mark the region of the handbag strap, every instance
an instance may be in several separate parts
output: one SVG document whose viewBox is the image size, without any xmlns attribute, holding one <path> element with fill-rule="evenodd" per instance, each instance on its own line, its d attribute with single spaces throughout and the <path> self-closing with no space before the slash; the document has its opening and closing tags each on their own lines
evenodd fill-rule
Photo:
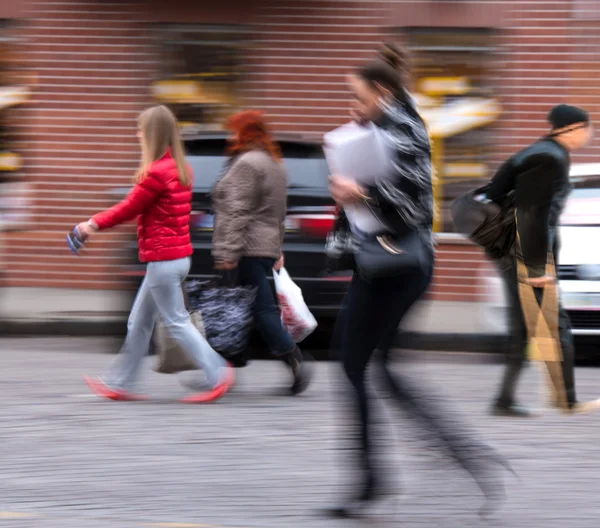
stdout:
<svg viewBox="0 0 600 528">
<path fill-rule="evenodd" d="M 380 217 L 376 212 L 373 207 L 371 207 L 370 203 L 372 200 L 369 196 L 365 195 L 361 195 L 362 199 L 363 204 L 364 203 L 371 213 L 376 219 L 381 226 L 384 232 L 389 232 L 390 230 L 383 222 Z"/>
<path fill-rule="evenodd" d="M 567 408 L 567 402 L 562 367 L 563 358 L 560 343 L 558 316 L 559 311 L 558 286 L 557 281 L 543 286 L 541 304 L 538 300 L 533 287 L 526 281 L 531 277 L 522 257 L 521 242 L 517 223 L 516 236 L 517 253 L 516 257 L 517 269 L 518 291 L 528 337 L 529 344 L 537 348 L 539 355 L 539 360 L 544 362 L 550 387 L 556 402 L 563 408 Z M 551 251 L 548 251 L 546 267 L 546 275 L 556 277 L 556 271 L 554 257 Z"/>
</svg>

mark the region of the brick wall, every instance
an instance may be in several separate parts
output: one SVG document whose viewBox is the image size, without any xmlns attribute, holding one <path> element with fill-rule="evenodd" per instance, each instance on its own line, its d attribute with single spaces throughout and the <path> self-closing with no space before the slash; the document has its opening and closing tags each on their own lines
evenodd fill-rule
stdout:
<svg viewBox="0 0 600 528">
<path fill-rule="evenodd" d="M 74 225 L 108 204 L 107 189 L 127 184 L 138 163 L 138 150 L 136 136 L 136 115 L 148 102 L 148 86 L 156 68 L 152 46 L 142 14 L 141 6 L 126 2 L 68 0 L 61 2 L 39 1 L 31 4 L 21 30 L 21 65 L 27 71 L 34 72 L 37 80 L 33 102 L 15 112 L 15 124 L 19 141 L 18 147 L 25 157 L 25 175 L 34 186 L 34 225 L 31 231 L 9 235 L 9 280 L 11 285 L 88 288 L 119 287 L 114 271 L 117 253 L 115 249 L 123 238 L 123 229 L 98 237 L 85 258 L 74 258 L 66 250 L 64 236 Z"/>
<path fill-rule="evenodd" d="M 118 261 L 116 248 L 127 232 L 126 228 L 98 237 L 86 258 L 73 258 L 65 251 L 64 234 L 75 223 L 109 203 L 106 189 L 127 185 L 139 159 L 135 135 L 135 116 L 148 102 L 148 87 L 159 67 L 148 23 L 172 18 L 181 11 L 190 22 L 224 22 L 228 13 L 237 13 L 225 1 L 207 11 L 208 3 L 172 1 L 169 10 L 153 9 L 154 1 L 38 0 L 29 6 L 28 19 L 20 30 L 23 41 L 21 57 L 22 68 L 37 74 L 34 102 L 16 112 L 15 124 L 26 161 L 25 175 L 36 187 L 34 230 L 10 237 L 9 270 L 12 285 L 99 288 L 123 287 L 116 275 Z M 244 90 L 248 105 L 265 108 L 276 130 L 319 135 L 347 119 L 348 96 L 344 75 L 371 54 L 384 34 L 399 34 L 395 26 L 428 1 L 281 0 L 277 2 L 259 0 L 246 18 L 252 30 Z M 505 113 L 495 131 L 496 163 L 546 131 L 545 114 L 552 105 L 564 101 L 584 106 L 600 119 L 600 94 L 596 87 L 600 67 L 597 62 L 600 40 L 599 21 L 592 16 L 575 18 L 571 0 L 478 1 L 478 19 L 485 20 L 484 7 L 501 7 L 502 29 L 498 32 L 495 77 Z M 440 245 L 434 296 L 450 300 L 475 300 L 480 298 L 479 276 L 484 263 L 477 249 L 463 245 Z M 435 7 L 419 11 L 420 23 L 433 26 L 449 22 Z M 574 157 L 575 161 L 594 161 L 599 157 L 599 142 Z M 455 2 L 463 7 L 473 2 Z"/>
</svg>

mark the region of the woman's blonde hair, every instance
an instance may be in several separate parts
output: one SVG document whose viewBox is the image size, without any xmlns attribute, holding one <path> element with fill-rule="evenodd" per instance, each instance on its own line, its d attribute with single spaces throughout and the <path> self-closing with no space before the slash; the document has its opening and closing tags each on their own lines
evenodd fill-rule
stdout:
<svg viewBox="0 0 600 528">
<path fill-rule="evenodd" d="M 163 105 L 159 105 L 143 110 L 138 119 L 138 127 L 142 135 L 142 158 L 140 167 L 136 174 L 136 182 L 139 183 L 146 175 L 149 165 L 163 157 L 169 148 L 178 170 L 180 184 L 187 186 L 191 184 L 191 178 L 186 163 L 184 150 L 180 136 L 176 117 L 170 109 Z"/>
</svg>

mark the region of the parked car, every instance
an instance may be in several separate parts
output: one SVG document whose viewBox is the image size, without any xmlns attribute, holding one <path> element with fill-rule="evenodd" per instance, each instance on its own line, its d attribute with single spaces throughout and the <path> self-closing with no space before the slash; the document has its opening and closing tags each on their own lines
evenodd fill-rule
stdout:
<svg viewBox="0 0 600 528">
<path fill-rule="evenodd" d="M 581 164 L 572 166 L 571 177 L 575 185 L 561 219 L 560 233 L 561 243 L 558 271 L 562 302 L 569 314 L 575 335 L 600 337 L 600 164 Z"/>
<path fill-rule="evenodd" d="M 320 143 L 293 136 L 279 135 L 277 139 L 281 148 L 288 176 L 288 212 L 286 222 L 286 234 L 283 246 L 286 268 L 294 281 L 302 290 L 306 303 L 315 316 L 331 318 L 337 313 L 350 278 L 350 273 L 324 275 L 324 244 L 327 233 L 331 230 L 335 216 L 335 207 L 327 188 L 328 169 Z M 193 250 L 190 278 L 204 280 L 214 276 L 211 246 L 214 216 L 211 206 L 210 191 L 221 174 L 225 163 L 226 137 L 224 133 L 205 133 L 185 138 L 186 157 L 194 173 L 191 227 Z M 125 273 L 139 277 L 143 276 L 145 267 L 137 262 L 137 245 L 133 242 L 129 248 L 133 264 L 127 266 Z M 119 194 L 126 193 L 127 189 L 120 189 Z"/>
</svg>

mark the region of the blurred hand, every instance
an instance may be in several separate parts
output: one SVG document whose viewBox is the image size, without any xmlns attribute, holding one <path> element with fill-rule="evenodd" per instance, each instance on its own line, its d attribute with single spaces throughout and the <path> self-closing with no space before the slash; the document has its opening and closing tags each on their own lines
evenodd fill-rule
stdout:
<svg viewBox="0 0 600 528">
<path fill-rule="evenodd" d="M 87 221 L 85 222 L 81 222 L 81 223 L 77 225 L 77 229 L 82 239 L 84 240 L 90 237 L 90 235 L 96 232 L 96 231 Z"/>
<path fill-rule="evenodd" d="M 350 205 L 359 201 L 364 197 L 364 190 L 359 185 L 352 181 L 333 175 L 329 177 L 329 189 L 332 197 L 340 206 Z"/>
<path fill-rule="evenodd" d="M 237 262 L 219 260 L 214 262 L 214 269 L 219 270 L 223 270 L 227 271 L 232 270 L 237 268 L 238 264 Z"/>
<path fill-rule="evenodd" d="M 278 260 L 275 263 L 273 267 L 274 270 L 277 271 L 281 270 L 284 266 L 284 255 L 282 254 Z"/>
<path fill-rule="evenodd" d="M 549 284 L 553 284 L 556 280 L 554 276 L 546 275 L 541 277 L 533 278 L 526 279 L 526 283 L 536 288 L 542 288 Z"/>
</svg>

